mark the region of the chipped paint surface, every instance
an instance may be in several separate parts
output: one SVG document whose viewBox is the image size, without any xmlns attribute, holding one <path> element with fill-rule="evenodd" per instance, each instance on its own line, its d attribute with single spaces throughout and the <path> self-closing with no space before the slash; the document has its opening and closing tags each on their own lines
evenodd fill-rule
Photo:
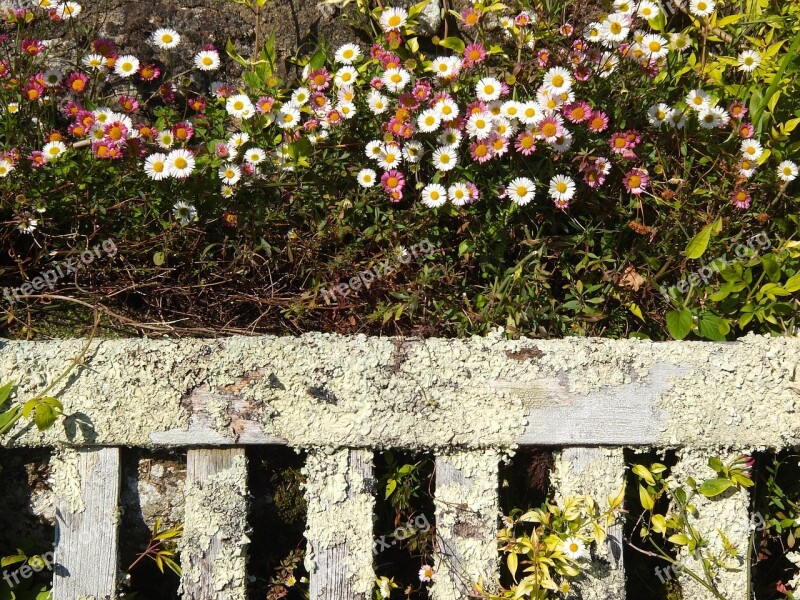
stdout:
<svg viewBox="0 0 800 600">
<path fill-rule="evenodd" d="M 373 494 L 372 451 L 320 448 L 309 451 L 303 473 L 307 476 L 305 487 L 307 506 L 306 537 L 310 543 L 304 563 L 311 576 L 310 595 L 312 600 L 368 600 L 374 587 L 373 551 L 374 545 L 373 519 L 375 500 Z"/>
<path fill-rule="evenodd" d="M 197 584 L 203 576 L 203 567 L 212 564 L 210 587 L 213 591 L 215 600 L 247 600 L 246 553 L 249 542 L 247 474 L 247 460 L 244 455 L 233 456 L 231 467 L 207 476 L 204 481 L 187 486 L 185 511 L 184 534 L 179 543 L 183 571 L 182 586 L 185 598 L 196 598 L 185 594 L 188 581 Z"/>
<path fill-rule="evenodd" d="M 716 497 L 706 498 L 698 494 L 692 500 L 698 511 L 698 517 L 689 516 L 689 521 L 709 543 L 703 551 L 721 557 L 723 542 L 717 530 L 722 531 L 737 551 L 738 557 L 724 561 L 732 569 L 718 569 L 718 575 L 715 580 L 716 587 L 727 600 L 748 600 L 748 570 L 746 564 L 750 532 L 749 497 L 747 490 L 730 490 Z M 684 486 L 688 477 L 692 477 L 698 482 L 714 477 L 715 473 L 708 465 L 709 456 L 716 456 L 726 463 L 736 456 L 748 452 L 732 452 L 721 449 L 712 454 L 685 449 L 679 452 L 679 461 L 672 470 L 671 479 Z M 685 573 L 680 573 L 679 580 L 684 596 L 693 600 L 715 600 L 716 596 Z M 678 555 L 679 564 L 702 576 L 703 570 L 701 561 L 695 559 L 685 550 Z"/>
<path fill-rule="evenodd" d="M 468 596 L 474 582 L 482 580 L 486 591 L 495 591 L 499 557 L 496 545 L 486 541 L 496 539 L 499 513 L 498 488 L 500 454 L 495 450 L 475 451 L 457 451 L 438 457 L 436 461 L 436 491 L 434 497 L 436 528 L 436 552 L 434 568 L 435 576 L 430 596 L 434 600 L 462 600 Z"/>
<path fill-rule="evenodd" d="M 607 497 L 616 497 L 625 484 L 626 467 L 622 449 L 612 448 L 570 448 L 556 454 L 551 478 L 556 500 L 562 501 L 565 496 L 574 495 L 590 495 L 597 503 L 601 510 L 607 508 Z M 621 519 L 609 529 L 606 544 L 596 549 L 589 568 L 584 571 L 584 576 L 574 582 L 581 600 L 625 600 L 625 578 L 622 559 L 623 523 Z"/>
<path fill-rule="evenodd" d="M 154 438 L 165 444 L 180 432 L 199 443 L 235 443 L 243 430 L 257 430 L 246 443 L 259 443 L 259 434 L 299 447 L 321 446 L 435 448 L 457 445 L 464 447 L 511 447 L 522 439 L 535 444 L 537 437 L 524 432 L 550 408 L 571 415 L 571 419 L 557 418 L 564 444 L 599 443 L 635 405 L 638 416 L 623 429 L 648 438 L 638 443 L 703 448 L 724 444 L 733 439 L 747 447 L 776 448 L 800 443 L 800 394 L 796 392 L 800 358 L 800 339 L 749 336 L 730 344 L 691 342 L 652 343 L 638 340 L 571 339 L 506 341 L 498 337 L 414 340 L 314 334 L 297 337 L 237 337 L 218 340 L 112 340 L 91 347 L 88 364 L 60 395 L 68 415 L 64 424 L 43 434 L 29 429 L 3 441 L 8 445 L 109 444 L 152 446 Z M 0 347 L 0 380 L 15 380 L 24 399 L 55 378 L 81 349 L 82 340 L 53 342 L 7 342 Z M 200 387 L 212 392 L 205 429 L 190 429 L 194 408 L 188 401 Z M 650 391 L 644 404 L 637 386 Z M 624 444 L 626 440 L 613 438 L 609 444 Z"/>
<path fill-rule="evenodd" d="M 79 455 L 77 450 L 72 448 L 61 448 L 54 451 L 50 462 L 52 469 L 52 491 L 65 502 L 70 512 L 74 514 L 81 513 L 85 510 L 85 506 L 79 464 Z"/>
</svg>

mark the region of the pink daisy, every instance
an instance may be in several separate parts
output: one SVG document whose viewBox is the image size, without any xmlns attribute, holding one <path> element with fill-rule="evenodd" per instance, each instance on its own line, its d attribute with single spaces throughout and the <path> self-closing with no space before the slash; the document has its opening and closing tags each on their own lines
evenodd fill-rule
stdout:
<svg viewBox="0 0 800 600">
<path fill-rule="evenodd" d="M 751 204 L 752 197 L 750 193 L 743 189 L 739 188 L 732 194 L 731 199 L 733 203 L 737 208 L 742 209 L 749 209 Z"/>
<path fill-rule="evenodd" d="M 649 182 L 649 178 L 646 172 L 641 169 L 634 168 L 628 172 L 623 180 L 623 184 L 629 193 L 636 195 L 641 195 L 645 190 Z"/>
<path fill-rule="evenodd" d="M 485 163 L 493 157 L 493 151 L 488 140 L 477 140 L 470 145 L 469 148 L 470 155 L 473 160 L 481 164 Z"/>
<path fill-rule="evenodd" d="M 604 112 L 600 111 L 594 111 L 591 116 L 589 120 L 587 125 L 590 130 L 597 133 L 604 131 L 608 128 L 609 118 Z"/>
<path fill-rule="evenodd" d="M 528 156 L 536 150 L 536 140 L 533 132 L 529 130 L 525 130 L 516 136 L 515 145 L 515 150 L 524 156 Z"/>
<path fill-rule="evenodd" d="M 405 181 L 403 173 L 397 170 L 393 169 L 384 173 L 381 178 L 381 184 L 383 188 L 387 193 L 395 191 L 402 191 L 405 184 Z"/>
</svg>

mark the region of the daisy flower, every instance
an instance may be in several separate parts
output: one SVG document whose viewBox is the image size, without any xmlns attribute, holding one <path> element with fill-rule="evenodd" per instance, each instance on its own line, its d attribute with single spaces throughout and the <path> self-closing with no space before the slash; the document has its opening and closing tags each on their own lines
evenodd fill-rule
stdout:
<svg viewBox="0 0 800 600">
<path fill-rule="evenodd" d="M 538 129 L 541 137 L 548 141 L 552 141 L 557 137 L 563 134 L 563 122 L 560 115 L 552 115 L 544 118 L 539 124 Z"/>
<path fill-rule="evenodd" d="M 594 111 L 588 121 L 587 126 L 591 131 L 598 133 L 604 131 L 608 128 L 609 118 L 604 112 L 600 111 Z"/>
<path fill-rule="evenodd" d="M 788 159 L 779 164 L 777 170 L 778 176 L 783 182 L 790 183 L 798 176 L 798 165 Z"/>
<path fill-rule="evenodd" d="M 132 76 L 138 71 L 140 64 L 139 60 L 135 56 L 129 55 L 124 55 L 117 58 L 114 65 L 114 72 L 119 76 L 125 78 Z"/>
<path fill-rule="evenodd" d="M 304 87 L 299 87 L 293 91 L 290 102 L 296 106 L 301 107 L 309 101 L 309 95 L 310 93 L 308 89 Z"/>
<path fill-rule="evenodd" d="M 334 77 L 334 84 L 339 87 L 352 85 L 356 82 L 358 74 L 357 70 L 351 66 L 344 66 L 337 71 Z"/>
<path fill-rule="evenodd" d="M 569 177 L 561 174 L 555 176 L 550 180 L 549 187 L 549 194 L 554 200 L 559 208 L 568 205 L 571 200 L 574 196 L 576 187 L 574 181 Z"/>
<path fill-rule="evenodd" d="M 357 175 L 357 180 L 359 185 L 364 188 L 370 188 L 375 185 L 377 176 L 375 171 L 373 169 L 363 168 Z"/>
<path fill-rule="evenodd" d="M 441 118 L 438 112 L 434 109 L 427 109 L 420 113 L 417 120 L 418 130 L 424 133 L 428 133 L 436 131 L 441 126 Z"/>
<path fill-rule="evenodd" d="M 535 195 L 536 187 L 534 182 L 528 178 L 520 177 L 512 180 L 506 188 L 505 193 L 513 202 L 520 206 L 526 205 L 532 201 Z"/>
<path fill-rule="evenodd" d="M 516 126 L 510 121 L 504 117 L 496 117 L 494 120 L 494 132 L 498 135 L 504 138 L 508 138 L 512 136 L 516 131 Z"/>
<path fill-rule="evenodd" d="M 445 172 L 452 170 L 458 163 L 458 153 L 452 148 L 447 146 L 443 146 L 434 151 L 431 159 L 432 163 L 437 170 Z"/>
<path fill-rule="evenodd" d="M 666 104 L 660 103 L 651 107 L 648 111 L 648 120 L 652 126 L 660 126 L 669 120 L 674 110 Z"/>
<path fill-rule="evenodd" d="M 228 114 L 236 118 L 240 118 L 245 119 L 254 114 L 254 108 L 250 99 L 246 94 L 237 94 L 229 97 L 226 102 L 226 110 Z"/>
<path fill-rule="evenodd" d="M 6 178 L 10 172 L 14 170 L 14 165 L 10 161 L 6 159 L 2 159 L 0 162 L 0 178 Z"/>
<path fill-rule="evenodd" d="M 451 98 L 444 98 L 439 100 L 434 104 L 433 108 L 444 121 L 450 121 L 457 118 L 459 115 L 459 107 Z"/>
<path fill-rule="evenodd" d="M 83 58 L 81 62 L 85 67 L 93 69 L 98 70 L 103 68 L 105 63 L 105 59 L 102 55 L 93 53 L 87 55 Z"/>
<path fill-rule="evenodd" d="M 573 560 L 578 560 L 584 555 L 585 549 L 585 545 L 583 541 L 574 537 L 569 537 L 562 544 L 562 552 L 569 558 Z"/>
<path fill-rule="evenodd" d="M 53 87 L 59 84 L 62 78 L 62 74 L 60 71 L 53 69 L 49 69 L 44 73 L 42 78 L 45 84 L 49 87 Z"/>
<path fill-rule="evenodd" d="M 708 110 L 711 106 L 711 99 L 707 92 L 700 89 L 692 89 L 685 99 L 686 103 L 693 109 L 696 111 Z"/>
<path fill-rule="evenodd" d="M 299 109 L 289 104 L 287 104 L 281 107 L 277 120 L 278 126 L 283 129 L 289 129 L 296 126 L 299 122 L 301 117 Z"/>
<path fill-rule="evenodd" d="M 381 13 L 380 20 L 380 24 L 384 31 L 397 31 L 407 23 L 408 13 L 404 8 L 388 8 Z"/>
<path fill-rule="evenodd" d="M 711 108 L 705 111 L 701 111 L 698 115 L 698 121 L 701 127 L 708 129 L 726 126 L 730 121 L 730 116 L 724 109 L 718 106 L 712 106 Z"/>
<path fill-rule="evenodd" d="M 167 171 L 171 177 L 180 179 L 188 177 L 193 171 L 195 167 L 195 160 L 194 155 L 190 151 L 183 149 L 177 149 L 169 153 L 166 160 Z"/>
<path fill-rule="evenodd" d="M 238 153 L 238 149 L 245 145 L 246 143 L 250 141 L 250 135 L 244 132 L 240 132 L 232 135 L 227 141 L 227 145 L 234 157 Z"/>
<path fill-rule="evenodd" d="M 715 2 L 712 0 L 691 0 L 689 7 L 689 11 L 695 16 L 700 17 L 707 17 L 715 10 Z"/>
<path fill-rule="evenodd" d="M 383 149 L 383 143 L 379 140 L 372 140 L 366 144 L 365 148 L 365 152 L 367 157 L 373 159 L 377 159 L 381 156 Z"/>
<path fill-rule="evenodd" d="M 400 92 L 404 89 L 410 80 L 410 76 L 409 72 L 401 68 L 390 68 L 385 71 L 381 79 L 388 90 L 395 93 Z"/>
<path fill-rule="evenodd" d="M 335 61 L 342 64 L 350 65 L 361 56 L 361 50 L 359 46 L 355 44 L 349 43 L 339 47 L 335 53 Z"/>
<path fill-rule="evenodd" d="M 752 198 L 751 194 L 747 191 L 740 188 L 735 190 L 731 197 L 731 201 L 737 208 L 742 209 L 749 209 L 751 204 Z"/>
<path fill-rule="evenodd" d="M 641 44 L 640 44 L 646 56 L 651 60 L 662 58 L 668 54 L 669 50 L 669 42 L 661 36 L 657 34 L 648 34 L 643 37 Z"/>
<path fill-rule="evenodd" d="M 656 18 L 660 15 L 660 10 L 659 6 L 655 3 L 648 0 L 640 0 L 637 10 L 637 15 L 642 18 L 647 20 L 651 20 Z"/>
<path fill-rule="evenodd" d="M 147 157 L 144 164 L 144 170 L 148 177 L 153 180 L 158 181 L 168 178 L 169 174 L 166 164 L 167 155 L 160 153 L 156 153 Z"/>
<path fill-rule="evenodd" d="M 171 49 L 176 47 L 180 44 L 181 37 L 175 30 L 166 28 L 160 28 L 153 33 L 151 39 L 152 43 L 157 47 L 161 49 Z"/>
<path fill-rule="evenodd" d="M 242 176 L 242 172 L 239 166 L 232 163 L 226 163 L 220 167 L 218 174 L 223 184 L 232 186 L 239 182 Z"/>
<path fill-rule="evenodd" d="M 403 159 L 410 164 L 417 164 L 421 159 L 424 151 L 421 143 L 415 140 L 410 140 L 403 146 L 402 153 Z"/>
<path fill-rule="evenodd" d="M 571 147 L 573 139 L 572 134 L 566 131 L 561 135 L 557 136 L 554 140 L 548 142 L 555 151 L 559 153 L 563 153 Z"/>
<path fill-rule="evenodd" d="M 33 217 L 32 213 L 25 211 L 19 217 L 19 221 L 17 225 L 17 229 L 21 232 L 31 234 L 35 230 L 38 225 L 38 219 Z"/>
<path fill-rule="evenodd" d="M 197 213 L 196 209 L 194 206 L 183 201 L 179 201 L 175 203 L 172 213 L 175 219 L 179 221 L 181 225 L 185 226 L 196 219 Z"/>
<path fill-rule="evenodd" d="M 389 99 L 378 91 L 373 89 L 367 95 L 367 100 L 368 106 L 371 112 L 376 115 L 381 114 L 387 111 L 389 107 Z"/>
<path fill-rule="evenodd" d="M 674 33 L 670 35 L 670 47 L 674 50 L 681 52 L 687 49 L 691 46 L 691 40 L 685 35 L 681 33 Z"/>
<path fill-rule="evenodd" d="M 423 188 L 421 194 L 422 204 L 431 208 L 436 208 L 442 206 L 447 200 L 447 190 L 442 185 L 433 183 L 434 184 L 429 184 Z"/>
<path fill-rule="evenodd" d="M 469 136 L 479 140 L 487 138 L 492 131 L 492 120 L 490 115 L 486 113 L 477 113 L 471 115 L 468 120 L 466 126 L 466 130 Z"/>
<path fill-rule="evenodd" d="M 609 14 L 601 24 L 600 35 L 606 42 L 617 43 L 624 41 L 627 37 L 630 31 L 629 18 L 625 13 L 619 12 Z"/>
<path fill-rule="evenodd" d="M 524 156 L 528 156 L 536 150 L 536 139 L 532 131 L 528 130 L 525 130 L 516 137 L 515 146 L 516 151 Z"/>
<path fill-rule="evenodd" d="M 434 571 L 432 566 L 426 564 L 421 567 L 419 571 L 419 578 L 421 582 L 429 582 L 433 580 L 434 575 Z"/>
<path fill-rule="evenodd" d="M 381 168 L 385 170 L 391 169 L 400 164 L 402 155 L 401 149 L 396 144 L 384 144 L 381 148 L 381 153 L 378 159 L 378 163 Z"/>
<path fill-rule="evenodd" d="M 174 143 L 174 135 L 169 129 L 164 131 L 160 132 L 156 135 L 157 143 L 162 149 L 167 149 L 171 148 Z"/>
<path fill-rule="evenodd" d="M 759 53 L 753 50 L 748 49 L 739 54 L 738 58 L 739 70 L 750 73 L 755 70 L 761 63 L 761 57 Z"/>
<path fill-rule="evenodd" d="M 562 67 L 553 67 L 546 72 L 542 86 L 545 90 L 554 95 L 568 92 L 572 86 L 573 82 L 571 73 L 566 69 Z"/>
<path fill-rule="evenodd" d="M 520 104 L 520 109 L 518 119 L 521 123 L 530 126 L 536 126 L 544 117 L 543 111 L 536 101 L 527 101 Z"/>
<path fill-rule="evenodd" d="M 337 105 L 336 109 L 342 116 L 345 120 L 353 118 L 356 115 L 357 111 L 355 104 L 351 102 L 341 102 Z"/>
<path fill-rule="evenodd" d="M 743 158 L 739 163 L 738 167 L 740 175 L 746 178 L 750 178 L 755 172 L 757 167 L 758 166 L 756 162 L 747 158 Z"/>
<path fill-rule="evenodd" d="M 254 147 L 247 150 L 244 155 L 244 160 L 248 163 L 252 165 L 258 165 L 266 159 L 266 154 L 264 150 L 258 147 Z"/>
<path fill-rule="evenodd" d="M 43 155 L 46 161 L 50 161 L 58 158 L 65 153 L 67 149 L 65 144 L 60 141 L 52 141 L 46 144 L 45 144 L 42 150 Z"/>
<path fill-rule="evenodd" d="M 639 169 L 633 169 L 628 172 L 623 180 L 623 184 L 628 192 L 634 195 L 641 195 L 645 190 L 649 182 L 649 178 L 645 170 Z"/>
<path fill-rule="evenodd" d="M 500 97 L 502 89 L 502 85 L 497 79 L 490 77 L 485 77 L 478 81 L 476 85 L 476 96 L 481 100 L 485 102 L 490 102 L 496 100 Z"/>
<path fill-rule="evenodd" d="M 683 129 L 686 123 L 686 112 L 682 110 L 674 110 L 669 117 L 668 122 L 670 126 L 678 130 Z"/>
<path fill-rule="evenodd" d="M 741 152 L 746 159 L 753 161 L 757 161 L 763 154 L 763 148 L 757 140 L 748 139 L 741 142 Z"/>
<path fill-rule="evenodd" d="M 220 58 L 218 52 L 215 50 L 204 50 L 194 55 L 194 64 L 199 70 L 206 71 L 212 71 L 218 69 L 220 66 Z"/>
<path fill-rule="evenodd" d="M 386 192 L 401 191 L 405 185 L 405 180 L 403 174 L 396 170 L 392 169 L 384 173 L 381 178 L 381 185 Z"/>
<path fill-rule="evenodd" d="M 448 190 L 448 197 L 454 206 L 462 206 L 468 203 L 471 197 L 469 187 L 464 183 L 459 182 L 450 186 Z"/>
<path fill-rule="evenodd" d="M 82 6 L 76 2 L 70 1 L 57 5 L 56 12 L 61 19 L 66 20 L 76 17 L 80 14 L 82 10 Z"/>
<path fill-rule="evenodd" d="M 469 150 L 472 160 L 482 164 L 490 160 L 493 156 L 492 148 L 490 144 L 487 140 L 478 140 L 469 145 Z"/>
</svg>

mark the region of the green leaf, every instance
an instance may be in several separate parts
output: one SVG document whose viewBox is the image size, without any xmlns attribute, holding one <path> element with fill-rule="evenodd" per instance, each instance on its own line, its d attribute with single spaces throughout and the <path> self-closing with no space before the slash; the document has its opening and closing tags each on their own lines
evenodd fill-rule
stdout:
<svg viewBox="0 0 800 600">
<path fill-rule="evenodd" d="M 639 484 L 639 495 L 642 506 L 645 510 L 652 510 L 654 507 L 654 501 L 652 497 L 645 487 Z"/>
<path fill-rule="evenodd" d="M 792 293 L 800 290 L 800 273 L 798 273 L 793 276 L 784 284 L 783 289 L 788 292 Z"/>
<path fill-rule="evenodd" d="M 632 468 L 633 473 L 646 481 L 649 485 L 655 485 L 655 480 L 652 475 L 649 469 L 643 465 L 639 464 L 635 464 Z"/>
<path fill-rule="evenodd" d="M 518 566 L 518 555 L 511 551 L 507 558 L 507 563 L 510 573 L 516 582 L 516 573 Z"/>
<path fill-rule="evenodd" d="M 249 66 L 247 60 L 242 57 L 236 50 L 232 41 L 229 37 L 227 41 L 225 47 L 227 55 L 233 60 L 245 67 Z"/>
<path fill-rule="evenodd" d="M 397 481 L 393 479 L 389 479 L 387 483 L 386 488 L 385 499 L 387 499 L 392 495 L 395 490 L 397 486 Z"/>
<path fill-rule="evenodd" d="M 710 313 L 705 313 L 698 318 L 698 329 L 701 336 L 712 341 L 725 341 L 727 333 L 731 330 L 727 321 L 717 316 Z"/>
<path fill-rule="evenodd" d="M 158 266 L 162 266 L 165 262 L 165 253 L 163 252 L 156 252 L 153 256 L 153 261 L 154 265 Z"/>
<path fill-rule="evenodd" d="M 696 259 L 703 255 L 708 247 L 712 231 L 716 224 L 712 223 L 701 230 L 687 245 L 684 253 L 687 259 Z"/>
<path fill-rule="evenodd" d="M 707 497 L 713 497 L 723 493 L 728 489 L 733 486 L 733 482 L 731 480 L 723 478 L 714 478 L 703 482 L 698 488 L 698 492 Z"/>
<path fill-rule="evenodd" d="M 670 334 L 674 339 L 679 340 L 683 339 L 688 335 L 691 330 L 693 320 L 692 313 L 688 310 L 685 309 L 680 311 L 668 311 L 665 316 L 666 320 L 667 328 Z"/>
<path fill-rule="evenodd" d="M 310 70 L 315 70 L 319 69 L 325 65 L 326 60 L 326 56 L 325 52 L 323 48 L 319 48 L 316 52 L 312 57 L 309 63 Z"/>
<path fill-rule="evenodd" d="M 0 388 L 0 407 L 4 405 L 4 404 L 8 399 L 14 387 L 14 382 L 9 382 Z"/>
<path fill-rule="evenodd" d="M 461 38 L 457 37 L 447 37 L 439 42 L 440 46 L 447 48 L 459 53 L 463 53 L 466 47 L 464 42 Z"/>
<path fill-rule="evenodd" d="M 690 538 L 684 534 L 674 534 L 668 538 L 668 542 L 669 541 L 675 544 L 683 546 L 688 544 L 690 542 Z"/>
<path fill-rule="evenodd" d="M 20 417 L 20 406 L 15 406 L 5 412 L 0 414 L 0 435 L 5 434 L 14 424 Z"/>
</svg>

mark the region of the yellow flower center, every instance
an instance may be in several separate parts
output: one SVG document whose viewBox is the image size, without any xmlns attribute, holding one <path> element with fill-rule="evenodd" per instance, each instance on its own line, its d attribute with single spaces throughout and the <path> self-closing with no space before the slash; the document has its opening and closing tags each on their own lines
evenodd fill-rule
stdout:
<svg viewBox="0 0 800 600">
<path fill-rule="evenodd" d="M 179 169 L 183 169 L 187 167 L 189 165 L 188 164 L 187 160 L 182 157 L 178 157 L 175 161 L 175 167 Z"/>
<path fill-rule="evenodd" d="M 555 87 L 560 87 L 564 85 L 565 81 L 563 77 L 563 76 L 556 74 L 552 79 L 552 85 Z"/>
<path fill-rule="evenodd" d="M 562 181 L 561 181 L 556 184 L 556 191 L 563 194 L 567 191 L 568 187 L 566 183 Z"/>
<path fill-rule="evenodd" d="M 615 22 L 611 24 L 610 29 L 611 32 L 616 35 L 620 34 L 622 30 L 622 26 L 619 23 Z"/>
<path fill-rule="evenodd" d="M 521 185 L 517 187 L 516 192 L 518 196 L 522 196 L 526 195 L 528 191 L 526 187 Z"/>
<path fill-rule="evenodd" d="M 390 27 L 396 27 L 400 25 L 401 21 L 401 19 L 399 15 L 392 15 L 387 21 Z"/>
</svg>

